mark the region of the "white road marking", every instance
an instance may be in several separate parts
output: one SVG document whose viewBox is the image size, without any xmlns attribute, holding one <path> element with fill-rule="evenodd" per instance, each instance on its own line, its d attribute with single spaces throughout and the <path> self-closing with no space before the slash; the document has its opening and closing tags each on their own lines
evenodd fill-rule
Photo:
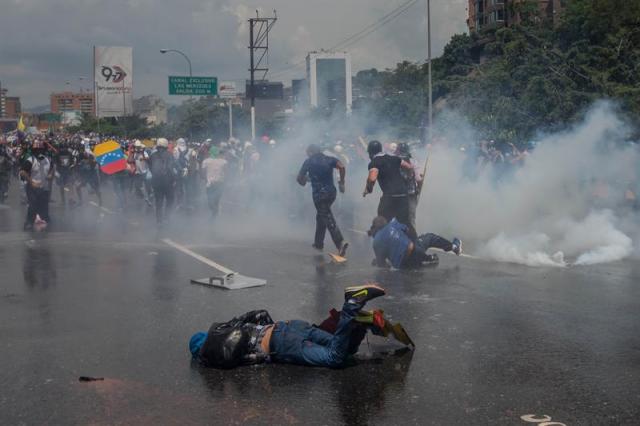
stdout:
<svg viewBox="0 0 640 426">
<path fill-rule="evenodd" d="M 348 230 L 353 232 L 359 234 L 363 235 L 368 236 L 368 233 L 364 231 L 359 230 L 351 228 L 348 228 Z"/>
<path fill-rule="evenodd" d="M 181 245 L 175 242 L 170 239 L 163 239 L 162 241 L 168 245 L 198 260 L 203 263 L 208 265 L 214 268 L 227 275 L 236 273 L 232 270 L 227 268 L 217 263 L 212 260 L 200 255 Z"/>
<path fill-rule="evenodd" d="M 105 207 L 101 206 L 97 203 L 93 201 L 91 201 L 88 203 L 92 205 L 95 207 L 99 208 L 105 212 L 113 215 L 115 212 Z"/>
<path fill-rule="evenodd" d="M 566 426 L 564 423 L 552 421 L 551 417 L 547 415 L 542 416 L 539 418 L 532 414 L 522 415 L 521 418 L 522 420 L 528 423 L 534 423 L 540 426 Z"/>
</svg>

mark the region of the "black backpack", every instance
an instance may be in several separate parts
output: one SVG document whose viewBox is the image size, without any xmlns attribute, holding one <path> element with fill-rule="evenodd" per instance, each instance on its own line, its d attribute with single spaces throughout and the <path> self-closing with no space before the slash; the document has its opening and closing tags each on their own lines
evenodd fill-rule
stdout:
<svg viewBox="0 0 640 426">
<path fill-rule="evenodd" d="M 174 162 L 172 156 L 166 151 L 158 151 L 152 155 L 150 160 L 151 166 L 151 173 L 154 178 L 166 178 L 173 177 L 175 172 L 173 165 Z"/>
<path fill-rule="evenodd" d="M 255 310 L 235 318 L 227 322 L 219 323 L 213 323 L 208 332 L 207 337 L 200 350 L 198 358 L 201 363 L 207 367 L 226 369 L 233 368 L 240 365 L 250 363 L 248 357 L 251 346 L 251 339 L 255 326 L 274 324 L 267 310 Z"/>
</svg>

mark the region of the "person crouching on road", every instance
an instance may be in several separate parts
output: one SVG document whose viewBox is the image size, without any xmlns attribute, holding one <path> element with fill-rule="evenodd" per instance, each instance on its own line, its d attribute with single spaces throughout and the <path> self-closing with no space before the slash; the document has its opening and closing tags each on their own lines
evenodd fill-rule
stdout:
<svg viewBox="0 0 640 426">
<path fill-rule="evenodd" d="M 429 248 L 438 248 L 446 252 L 452 252 L 459 256 L 462 252 L 462 242 L 458 237 L 450 241 L 438 235 L 430 233 L 421 235 L 414 241 L 409 236 L 408 226 L 399 222 L 395 218 L 388 222 L 383 216 L 379 216 L 374 219 L 368 234 L 373 238 L 373 248 L 375 253 L 374 266 L 385 267 L 391 266 L 397 269 L 414 269 L 429 264 L 435 263 L 439 260 L 436 255 L 426 253 Z"/>
<path fill-rule="evenodd" d="M 317 211 L 316 220 L 316 229 L 313 247 L 323 251 L 325 235 L 328 228 L 332 239 L 338 250 L 340 256 L 344 256 L 349 245 L 345 242 L 331 210 L 331 205 L 336 201 L 336 190 L 333 178 L 333 170 L 337 169 L 340 175 L 339 188 L 341 193 L 345 193 L 345 180 L 346 170 L 344 166 L 337 158 L 324 155 L 318 145 L 310 145 L 307 149 L 308 158 L 304 162 L 297 176 L 297 182 L 302 186 L 306 185 L 308 179 L 311 180 L 313 202 Z"/>
</svg>

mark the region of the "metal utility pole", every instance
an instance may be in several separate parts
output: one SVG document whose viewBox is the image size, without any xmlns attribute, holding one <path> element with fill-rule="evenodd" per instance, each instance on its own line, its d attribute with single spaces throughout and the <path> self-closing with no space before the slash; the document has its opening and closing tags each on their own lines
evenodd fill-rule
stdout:
<svg viewBox="0 0 640 426">
<path fill-rule="evenodd" d="M 4 93 L 3 91 L 1 81 L 0 83 L 0 117 L 1 119 L 4 115 L 5 104 Z"/>
<path fill-rule="evenodd" d="M 233 137 L 233 113 L 231 99 L 227 100 L 229 116 L 229 139 L 232 139 Z"/>
<path fill-rule="evenodd" d="M 250 54 L 250 86 L 251 108 L 251 117 L 252 139 L 255 140 L 255 72 L 263 72 L 261 80 L 264 80 L 268 71 L 268 64 L 262 65 L 263 60 L 268 57 L 268 35 L 277 19 L 276 10 L 273 11 L 273 17 L 269 18 L 261 18 L 258 11 L 256 9 L 256 18 L 250 18 L 248 21 L 250 26 L 249 30 L 250 36 L 250 42 L 249 46 Z"/>
<path fill-rule="evenodd" d="M 431 39 L 431 21 L 430 4 L 430 0 L 427 0 L 427 26 L 428 48 L 428 55 L 427 59 L 428 63 L 428 143 L 433 143 L 433 116 L 432 93 L 432 62 Z"/>
</svg>

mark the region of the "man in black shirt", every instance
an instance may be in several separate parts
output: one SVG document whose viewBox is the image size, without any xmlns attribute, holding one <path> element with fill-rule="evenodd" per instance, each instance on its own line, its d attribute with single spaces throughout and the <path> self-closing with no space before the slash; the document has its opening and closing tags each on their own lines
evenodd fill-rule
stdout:
<svg viewBox="0 0 640 426">
<path fill-rule="evenodd" d="M 407 183 L 402 174 L 401 169 L 412 170 L 411 164 L 396 156 L 386 154 L 382 152 L 382 144 L 378 141 L 371 141 L 368 146 L 368 153 L 371 160 L 368 166 L 369 172 L 363 197 L 373 191 L 374 186 L 377 180 L 383 193 L 378 208 L 377 215 L 384 217 L 389 223 L 394 217 L 401 223 L 409 226 L 409 236 L 413 239 L 417 236 L 410 219 L 408 192 Z"/>
<path fill-rule="evenodd" d="M 345 180 L 346 170 L 344 166 L 337 158 L 324 155 L 319 147 L 311 144 L 307 149 L 308 158 L 303 164 L 297 177 L 297 181 L 301 186 L 305 186 L 308 178 L 311 180 L 313 201 L 317 211 L 315 239 L 313 247 L 319 250 L 323 250 L 326 230 L 330 232 L 332 239 L 339 251 L 340 256 L 345 256 L 348 245 L 344 240 L 331 211 L 331 206 L 336 198 L 336 190 L 333 179 L 333 170 L 337 169 L 340 174 L 339 187 L 341 193 L 345 192 Z"/>
</svg>

